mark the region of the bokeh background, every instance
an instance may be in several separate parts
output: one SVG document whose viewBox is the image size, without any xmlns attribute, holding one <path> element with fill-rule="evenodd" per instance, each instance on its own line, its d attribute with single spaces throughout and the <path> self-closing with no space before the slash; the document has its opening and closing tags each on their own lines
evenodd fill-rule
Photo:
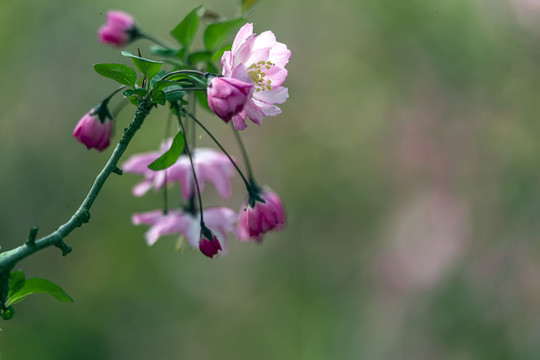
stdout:
<svg viewBox="0 0 540 360">
<path fill-rule="evenodd" d="M 90 224 L 76 230 L 66 239 L 74 251 L 63 259 L 58 249 L 48 249 L 18 264 L 29 277 L 45 277 L 61 285 L 76 301 L 70 305 L 44 295 L 34 295 L 16 306 L 16 318 L 0 323 L 0 359 L 460 359 L 537 359 L 540 348 L 540 172 L 538 168 L 540 151 L 540 0 L 369 0 L 311 1 L 261 0 L 250 17 L 258 33 L 270 28 L 292 51 L 287 84 L 291 93 L 280 117 L 265 119 L 263 127 L 250 126 L 243 134 L 259 179 L 280 194 L 288 209 L 288 229 L 267 235 L 262 245 L 230 241 L 228 255 L 212 261 L 191 250 L 175 252 L 175 236 L 165 238 L 149 249 L 142 238 L 146 228 L 131 226 L 130 214 L 161 207 L 161 194 L 133 198 L 130 189 L 140 179 L 135 175 L 112 176 L 94 206 Z M 72 130 L 79 118 L 117 85 L 93 73 L 93 63 L 123 61 L 118 50 L 96 43 L 96 32 L 108 9 L 121 9 L 133 14 L 142 28 L 171 43 L 168 33 L 188 11 L 200 4 L 187 1 L 98 0 L 89 2 L 39 0 L 31 1 L 3 0 L 0 16 L 0 231 L 3 250 L 22 244 L 31 226 L 38 223 L 43 236 L 70 218 L 112 150 L 102 154 L 88 150 L 72 138 Z M 165 133 L 165 112 L 156 111 L 130 146 L 127 155 L 155 149 Z M 209 114 L 200 114 L 233 153 L 238 153 L 229 129 Z M 237 14 L 236 1 L 206 0 L 204 5 L 229 18 Z M 235 196 L 224 203 L 237 210 L 244 196 L 239 178 L 235 179 Z M 117 134 L 130 121 L 131 108 L 118 117 Z M 209 206 L 221 203 L 210 186 L 204 195 Z M 143 41 L 126 47 L 133 52 L 150 44 Z"/>
</svg>

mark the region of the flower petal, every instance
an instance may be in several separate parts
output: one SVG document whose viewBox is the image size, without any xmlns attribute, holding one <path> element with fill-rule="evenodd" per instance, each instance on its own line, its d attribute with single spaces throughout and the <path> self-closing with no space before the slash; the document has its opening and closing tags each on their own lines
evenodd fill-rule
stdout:
<svg viewBox="0 0 540 360">
<path fill-rule="evenodd" d="M 276 87 L 268 91 L 262 91 L 254 93 L 253 98 L 267 104 L 280 104 L 285 102 L 288 98 L 288 89 L 284 87 Z"/>
<path fill-rule="evenodd" d="M 251 23 L 246 23 L 245 25 L 241 27 L 236 36 L 233 42 L 232 49 L 232 53 L 235 53 L 238 49 L 238 47 L 246 41 L 249 36 L 253 34 L 253 24 Z"/>
<path fill-rule="evenodd" d="M 122 167 L 123 171 L 133 173 L 139 174 L 143 174 L 149 171 L 148 166 L 151 163 L 155 160 L 160 156 L 158 152 L 147 152 L 149 153 L 144 153 L 136 155 L 131 156 L 127 161 L 123 163 Z"/>
</svg>

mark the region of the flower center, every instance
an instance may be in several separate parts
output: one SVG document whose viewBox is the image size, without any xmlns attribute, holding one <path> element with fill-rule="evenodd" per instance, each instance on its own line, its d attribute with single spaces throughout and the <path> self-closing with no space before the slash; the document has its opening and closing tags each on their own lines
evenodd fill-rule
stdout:
<svg viewBox="0 0 540 360">
<path fill-rule="evenodd" d="M 252 64 L 248 68 L 250 77 L 253 81 L 255 85 L 255 92 L 265 91 L 269 90 L 268 91 L 272 90 L 271 83 L 271 79 L 265 79 L 266 74 L 265 71 L 271 69 L 272 66 L 275 66 L 275 64 L 269 61 L 261 61 Z"/>
</svg>

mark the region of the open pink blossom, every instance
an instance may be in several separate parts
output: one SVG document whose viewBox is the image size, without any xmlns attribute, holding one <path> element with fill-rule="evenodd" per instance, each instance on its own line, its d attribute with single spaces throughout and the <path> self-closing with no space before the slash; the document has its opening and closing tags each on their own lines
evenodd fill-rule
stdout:
<svg viewBox="0 0 540 360">
<path fill-rule="evenodd" d="M 249 81 L 247 83 L 236 78 L 220 77 L 215 77 L 209 80 L 207 91 L 208 105 L 213 112 L 226 122 L 229 122 L 232 116 L 237 114 L 242 111 L 249 95 L 251 95 L 253 88 L 253 86 L 245 68 L 242 68 L 245 73 L 244 81 L 245 80 Z"/>
<path fill-rule="evenodd" d="M 243 208 L 240 212 L 238 222 L 237 229 L 240 240 L 245 241 L 252 239 L 260 243 L 263 234 L 272 230 L 279 230 L 285 228 L 285 212 L 281 201 L 278 195 L 274 192 L 267 190 L 257 194 L 266 202 L 255 201 L 253 206 L 249 204 L 250 200 L 245 203 Z"/>
<path fill-rule="evenodd" d="M 288 97 L 288 89 L 282 86 L 288 74 L 285 66 L 288 62 L 291 54 L 286 45 L 276 41 L 275 35 L 270 31 L 265 31 L 259 35 L 253 34 L 253 25 L 249 22 L 240 29 L 234 40 L 231 51 L 226 51 L 223 55 L 221 61 L 223 69 L 222 76 L 244 80 L 245 69 L 254 85 L 254 90 L 252 94 L 247 100 L 242 110 L 232 117 L 235 128 L 239 130 L 246 128 L 246 116 L 256 124 L 261 125 L 263 116 L 275 116 L 281 113 L 281 109 L 274 105 L 284 103 Z"/>
<path fill-rule="evenodd" d="M 145 179 L 133 188 L 133 194 L 136 196 L 142 196 L 149 190 L 153 188 L 157 190 L 164 186 L 166 181 L 169 183 L 180 182 L 182 189 L 182 195 L 184 199 L 188 199 L 194 190 L 195 185 L 191 166 L 188 155 L 181 155 L 175 164 L 165 170 L 157 171 L 150 170 L 147 166 L 164 153 L 170 146 L 172 140 L 170 139 L 162 143 L 160 151 L 151 152 L 134 155 L 125 162 L 122 167 L 124 171 L 144 175 Z M 227 156 L 211 148 L 197 148 L 193 150 L 193 161 L 201 193 L 207 180 L 213 183 L 219 195 L 225 198 L 231 196 L 232 192 L 229 179 L 234 173 L 234 168 Z"/>
<path fill-rule="evenodd" d="M 129 42 L 135 37 L 136 31 L 135 22 L 132 16 L 121 11 L 109 11 L 107 14 L 107 19 L 106 24 L 101 27 L 98 31 L 98 40 L 102 43 L 119 47 L 126 45 Z"/>
<path fill-rule="evenodd" d="M 109 146 L 113 128 L 113 122 L 107 118 L 102 122 L 96 113 L 92 110 L 80 119 L 73 132 L 73 136 L 80 142 L 87 146 L 88 149 L 95 148 L 100 151 L 104 150 Z"/>
<path fill-rule="evenodd" d="M 146 242 L 150 246 L 154 244 L 160 237 L 173 234 L 178 234 L 186 238 L 191 246 L 198 248 L 207 256 L 212 257 L 208 254 L 216 254 L 218 250 L 225 251 L 227 242 L 227 232 L 235 232 L 234 224 L 237 217 L 236 213 L 231 209 L 223 207 L 205 209 L 203 213 L 205 224 L 212 232 L 216 239 L 217 243 L 211 244 L 205 243 L 210 241 L 201 236 L 200 217 L 198 213 L 195 215 L 180 209 L 172 210 L 165 214 L 160 210 L 157 210 L 144 213 L 135 213 L 132 218 L 133 225 L 138 225 L 143 224 L 151 226 L 145 235 Z"/>
</svg>

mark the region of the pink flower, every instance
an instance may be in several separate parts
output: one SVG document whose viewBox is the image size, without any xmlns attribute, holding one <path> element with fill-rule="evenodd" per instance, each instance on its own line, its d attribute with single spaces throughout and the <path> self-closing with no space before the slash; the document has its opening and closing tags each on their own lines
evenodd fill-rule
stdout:
<svg viewBox="0 0 540 360">
<path fill-rule="evenodd" d="M 107 14 L 107 19 L 106 24 L 101 27 L 98 31 L 98 40 L 102 43 L 120 47 L 125 45 L 136 37 L 137 31 L 135 26 L 135 22 L 132 16 L 126 13 L 119 11 L 109 11 Z"/>
<path fill-rule="evenodd" d="M 288 74 L 285 66 L 288 62 L 291 54 L 286 45 L 276 41 L 275 35 L 270 31 L 265 31 L 259 35 L 253 34 L 253 25 L 248 23 L 241 28 L 235 38 L 231 50 L 224 53 L 221 60 L 224 77 L 234 78 L 244 81 L 243 77 L 246 70 L 254 86 L 254 90 L 241 111 L 232 117 L 235 128 L 239 130 L 247 127 L 245 120 L 246 116 L 256 124 L 261 125 L 263 116 L 275 116 L 281 113 L 281 109 L 274 105 L 284 103 L 288 97 L 288 89 L 281 86 L 285 80 Z"/>
<path fill-rule="evenodd" d="M 193 247 L 198 248 L 206 255 L 210 257 L 216 254 L 218 250 L 222 250 L 222 244 L 225 248 L 227 241 L 227 232 L 235 232 L 234 224 L 237 216 L 233 210 L 224 207 L 208 208 L 202 212 L 205 221 L 205 225 L 211 230 L 213 242 L 201 234 L 200 217 L 198 213 L 195 215 L 180 209 L 170 211 L 165 216 L 161 210 L 133 214 L 132 221 L 134 225 L 146 224 L 151 226 L 145 235 L 146 241 L 149 246 L 153 245 L 161 236 L 176 234 L 184 236 Z"/>
<path fill-rule="evenodd" d="M 105 118 L 102 122 L 99 118 L 94 109 L 85 115 L 80 119 L 73 132 L 73 136 L 80 142 L 86 145 L 88 149 L 95 148 L 100 151 L 106 149 L 109 145 L 113 127 L 113 122 Z"/>
<path fill-rule="evenodd" d="M 237 78 L 214 77 L 209 81 L 207 90 L 208 104 L 213 112 L 226 122 L 229 122 L 232 116 L 237 114 L 242 111 L 247 100 L 248 95 L 251 95 L 253 87 L 245 69 L 242 66 L 239 70 L 245 72 L 244 80 L 249 81 L 247 82 L 242 81 Z"/>
<path fill-rule="evenodd" d="M 248 200 L 243 209 L 240 211 L 237 230 L 240 240 L 246 241 L 252 238 L 259 243 L 262 239 L 262 234 L 272 230 L 279 230 L 285 228 L 285 213 L 280 199 L 277 194 L 271 191 L 262 191 L 259 195 L 265 202 L 256 201 Z"/>
<path fill-rule="evenodd" d="M 178 181 L 181 185 L 183 199 L 188 199 L 191 195 L 195 185 L 188 155 L 181 155 L 175 164 L 165 170 L 157 171 L 150 170 L 147 166 L 155 160 L 169 148 L 172 140 L 170 139 L 161 144 L 161 151 L 150 152 L 131 156 L 122 166 L 124 171 L 144 175 L 145 179 L 133 188 L 133 194 L 136 196 L 142 196 L 152 188 L 158 190 L 165 185 L 165 182 L 170 183 Z M 209 181 L 213 183 L 219 195 L 225 198 L 231 196 L 231 185 L 229 179 L 234 173 L 234 168 L 227 156 L 217 151 L 210 148 L 196 148 L 193 152 L 193 161 L 201 192 L 203 191 L 205 182 Z"/>
</svg>

